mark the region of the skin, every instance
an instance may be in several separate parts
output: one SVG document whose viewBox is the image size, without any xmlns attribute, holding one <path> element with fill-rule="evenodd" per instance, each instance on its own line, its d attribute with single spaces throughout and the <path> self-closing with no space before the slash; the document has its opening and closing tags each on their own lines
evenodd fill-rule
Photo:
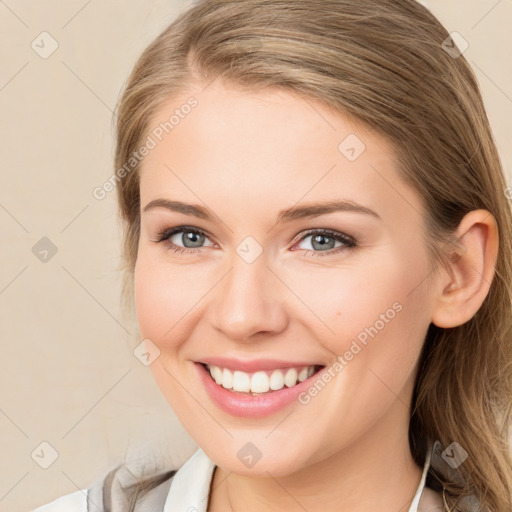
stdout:
<svg viewBox="0 0 512 512">
<path fill-rule="evenodd" d="M 393 148 L 387 140 L 349 118 L 286 91 L 250 91 L 217 81 L 207 86 L 195 83 L 188 92 L 169 100 L 152 119 L 151 128 L 165 120 L 193 94 L 199 104 L 143 159 L 140 183 L 141 209 L 157 198 L 171 199 L 206 206 L 216 217 L 213 222 L 158 207 L 141 213 L 141 229 L 135 273 L 135 299 L 141 335 L 156 345 L 161 353 L 150 366 L 157 384 L 189 434 L 216 464 L 208 512 L 279 510 L 364 512 L 407 510 L 419 483 L 422 470 L 412 460 L 407 434 L 413 385 L 420 352 L 430 322 L 446 328 L 464 323 L 475 314 L 487 294 L 492 278 L 498 243 L 496 224 L 491 214 L 482 210 L 471 212 L 462 221 L 456 234 L 467 250 L 461 257 L 453 256 L 450 271 L 441 269 L 433 275 L 424 240 L 424 212 L 421 196 L 402 181 L 395 169 Z M 396 301 L 403 307 L 307 406 L 297 402 L 265 418 L 251 419 L 230 416 L 212 403 L 197 375 L 193 361 L 209 356 L 298 360 L 330 365 L 366 327 L 372 326 Z M 275 224 L 279 210 L 293 206 L 342 199 L 354 200 L 376 212 L 381 218 L 355 212 L 341 211 Z M 207 233 L 202 246 L 187 253 L 173 253 L 165 242 L 154 242 L 160 230 L 190 225 Z M 334 252 L 341 242 L 323 252 L 304 231 L 312 229 L 332 229 L 357 239 L 357 247 Z M 337 147 L 349 134 L 356 134 L 367 148 L 353 163 Z M 247 236 L 253 237 L 264 251 L 253 263 L 247 263 L 235 250 Z M 237 458 L 237 451 L 249 441 L 263 454 L 261 460 L 249 469 Z M 183 248 L 182 232 L 171 239 Z"/>
</svg>

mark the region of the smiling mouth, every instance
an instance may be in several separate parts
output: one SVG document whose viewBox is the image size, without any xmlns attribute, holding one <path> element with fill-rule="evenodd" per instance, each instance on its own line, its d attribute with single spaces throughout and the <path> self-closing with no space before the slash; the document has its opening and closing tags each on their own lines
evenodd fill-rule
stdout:
<svg viewBox="0 0 512 512">
<path fill-rule="evenodd" d="M 270 370 L 265 371 L 247 372 L 236 370 L 232 370 L 214 365 L 201 363 L 216 384 L 226 389 L 236 393 L 240 393 L 248 395 L 258 395 L 275 392 L 285 388 L 290 388 L 300 383 L 309 378 L 325 367 L 321 365 L 313 365 Z"/>
</svg>

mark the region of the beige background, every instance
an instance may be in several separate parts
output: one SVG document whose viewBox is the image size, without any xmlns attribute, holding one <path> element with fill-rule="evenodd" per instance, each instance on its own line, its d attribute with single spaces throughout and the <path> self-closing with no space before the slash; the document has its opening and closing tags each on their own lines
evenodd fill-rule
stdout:
<svg viewBox="0 0 512 512">
<path fill-rule="evenodd" d="M 113 191 L 101 202 L 91 192 L 111 175 L 112 145 L 111 116 L 122 86 L 140 51 L 188 4 L 180 0 L 80 0 L 54 1 L 0 0 L 0 101 L 1 123 L 0 224 L 2 232 L 0 279 L 0 306 L 3 356 L 0 360 L 0 427 L 2 454 L 0 461 L 0 511 L 22 512 L 87 486 L 126 457 L 136 457 L 148 447 L 160 451 L 172 467 L 181 464 L 195 448 L 161 395 L 148 371 L 131 352 L 138 343 L 136 323 L 122 320 L 119 305 L 119 237 Z M 476 70 L 510 186 L 512 182 L 512 67 L 510 63 L 512 0 L 432 0 L 425 2 L 450 31 L 457 31 L 470 43 L 465 55 Z M 31 250 L 44 237 L 48 238 L 58 251 L 49 253 L 44 263 Z M 40 53 L 51 48 L 49 36 L 38 36 L 45 30 L 58 44 L 58 49 L 45 60 L 31 47 L 32 41 Z M 51 449 L 40 443 L 48 442 L 59 456 L 46 470 L 37 463 L 50 462 Z"/>
</svg>

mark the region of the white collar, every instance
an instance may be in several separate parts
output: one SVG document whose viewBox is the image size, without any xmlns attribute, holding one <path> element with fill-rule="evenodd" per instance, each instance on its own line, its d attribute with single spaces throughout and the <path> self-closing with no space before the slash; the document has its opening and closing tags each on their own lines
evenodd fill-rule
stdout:
<svg viewBox="0 0 512 512">
<path fill-rule="evenodd" d="M 163 512 L 206 512 L 209 494 L 209 490 L 215 466 L 214 462 L 210 460 L 200 447 L 181 467 L 174 476 L 171 485 L 163 510 Z"/>
<path fill-rule="evenodd" d="M 174 476 L 171 485 L 164 507 L 162 512 L 206 512 L 211 483 L 215 465 L 200 448 L 181 466 Z M 421 499 L 421 506 L 427 498 L 430 506 L 430 500 L 439 500 L 439 495 L 424 486 L 431 460 L 432 450 L 431 445 L 427 451 L 421 478 L 408 512 L 421 512 L 428 509 L 423 506 L 419 507 Z M 424 494 L 425 489 L 430 492 Z"/>
</svg>

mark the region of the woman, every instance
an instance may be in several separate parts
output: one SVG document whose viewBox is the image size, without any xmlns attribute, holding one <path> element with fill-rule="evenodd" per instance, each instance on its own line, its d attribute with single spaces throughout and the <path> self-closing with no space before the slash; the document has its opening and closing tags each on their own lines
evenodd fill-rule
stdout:
<svg viewBox="0 0 512 512">
<path fill-rule="evenodd" d="M 425 7 L 412 0 L 245 0 L 203 0 L 186 11 L 143 52 L 131 75 L 117 109 L 116 178 L 120 213 L 125 225 L 126 298 L 134 297 L 144 355 L 160 389 L 199 448 L 181 468 L 137 478 L 124 466 L 114 469 L 90 489 L 68 495 L 37 510 L 144 510 L 221 512 L 286 511 L 503 511 L 512 509 L 512 465 L 508 437 L 512 388 L 511 342 L 512 218 L 504 176 L 476 80 L 455 41 Z"/>
</svg>

